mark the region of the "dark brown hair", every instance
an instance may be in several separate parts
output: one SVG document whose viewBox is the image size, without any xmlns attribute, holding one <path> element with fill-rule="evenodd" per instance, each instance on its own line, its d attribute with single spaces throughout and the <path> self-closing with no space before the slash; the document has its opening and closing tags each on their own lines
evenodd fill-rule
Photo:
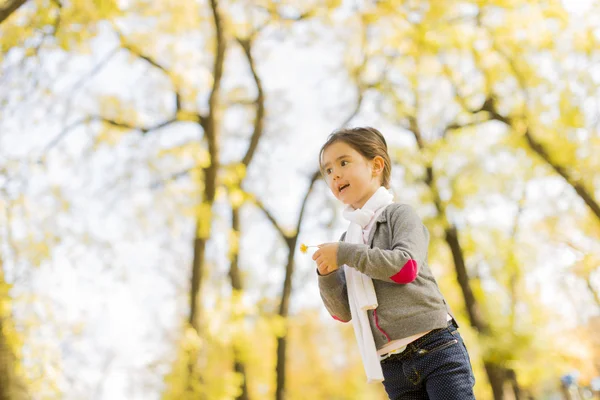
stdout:
<svg viewBox="0 0 600 400">
<path fill-rule="evenodd" d="M 377 156 L 381 156 L 384 161 L 384 168 L 382 174 L 382 186 L 389 189 L 390 184 L 391 166 L 391 161 L 388 153 L 387 144 L 384 137 L 377 129 L 370 127 L 357 127 L 353 128 L 345 128 L 337 130 L 330 134 L 327 140 L 320 150 L 319 159 L 320 170 L 323 174 L 322 158 L 323 154 L 327 147 L 338 141 L 346 143 L 363 156 L 369 160 L 373 160 Z"/>
</svg>

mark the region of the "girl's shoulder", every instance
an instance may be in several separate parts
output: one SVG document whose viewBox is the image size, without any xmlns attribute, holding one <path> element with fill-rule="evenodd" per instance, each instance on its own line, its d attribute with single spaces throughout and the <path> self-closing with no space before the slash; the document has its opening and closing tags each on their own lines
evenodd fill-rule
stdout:
<svg viewBox="0 0 600 400">
<path fill-rule="evenodd" d="M 392 203 L 387 206 L 382 214 L 386 214 L 388 216 L 396 214 L 411 213 L 417 214 L 415 210 L 411 205 L 403 203 L 399 203 L 393 202 L 395 203 Z"/>
<path fill-rule="evenodd" d="M 415 209 L 411 205 L 402 203 L 392 203 L 386 207 L 386 209 L 380 214 L 379 220 L 382 222 L 386 220 L 392 222 L 392 224 L 398 221 L 410 221 L 421 220 L 417 213 Z"/>
</svg>

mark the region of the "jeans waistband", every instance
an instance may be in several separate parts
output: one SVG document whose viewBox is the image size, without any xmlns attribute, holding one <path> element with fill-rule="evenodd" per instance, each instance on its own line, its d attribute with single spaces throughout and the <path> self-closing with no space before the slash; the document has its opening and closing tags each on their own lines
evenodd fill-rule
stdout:
<svg viewBox="0 0 600 400">
<path fill-rule="evenodd" d="M 429 332 L 425 335 L 408 344 L 403 351 L 392 354 L 381 356 L 384 357 L 380 362 L 385 362 L 389 361 L 393 359 L 402 358 L 409 355 L 418 350 L 419 346 L 426 341 L 432 336 L 445 329 L 452 331 L 457 330 L 458 326 L 454 319 L 449 320 L 446 328 L 438 328 L 433 330 Z"/>
</svg>

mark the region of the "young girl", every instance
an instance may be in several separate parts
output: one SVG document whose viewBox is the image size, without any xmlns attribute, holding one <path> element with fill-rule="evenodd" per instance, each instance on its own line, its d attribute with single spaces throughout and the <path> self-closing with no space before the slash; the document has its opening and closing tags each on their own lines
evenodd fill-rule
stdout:
<svg viewBox="0 0 600 400">
<path fill-rule="evenodd" d="M 336 198 L 347 206 L 343 216 L 351 222 L 340 242 L 321 244 L 312 257 L 316 261 L 321 298 L 334 319 L 344 322 L 352 321 L 368 382 L 382 382 L 390 399 L 473 400 L 474 378 L 467 351 L 450 310 L 438 287 L 427 262 L 429 233 L 411 206 L 391 202 L 393 197 L 388 190 L 391 171 L 391 164 L 385 139 L 379 131 L 372 127 L 339 130 L 330 135 L 320 152 L 320 167 L 330 189 Z"/>
</svg>

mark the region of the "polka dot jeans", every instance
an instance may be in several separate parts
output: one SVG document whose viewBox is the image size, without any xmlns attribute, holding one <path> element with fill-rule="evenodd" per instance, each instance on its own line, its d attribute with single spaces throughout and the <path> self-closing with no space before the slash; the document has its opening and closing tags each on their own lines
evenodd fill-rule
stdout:
<svg viewBox="0 0 600 400">
<path fill-rule="evenodd" d="M 392 356 L 381 362 L 384 376 L 384 387 L 390 399 L 395 400 L 465 400 L 474 399 L 473 387 L 475 380 L 472 370 L 468 353 L 463 341 L 453 321 L 451 321 L 447 328 L 437 329 L 409 344 L 404 352 Z"/>
</svg>

